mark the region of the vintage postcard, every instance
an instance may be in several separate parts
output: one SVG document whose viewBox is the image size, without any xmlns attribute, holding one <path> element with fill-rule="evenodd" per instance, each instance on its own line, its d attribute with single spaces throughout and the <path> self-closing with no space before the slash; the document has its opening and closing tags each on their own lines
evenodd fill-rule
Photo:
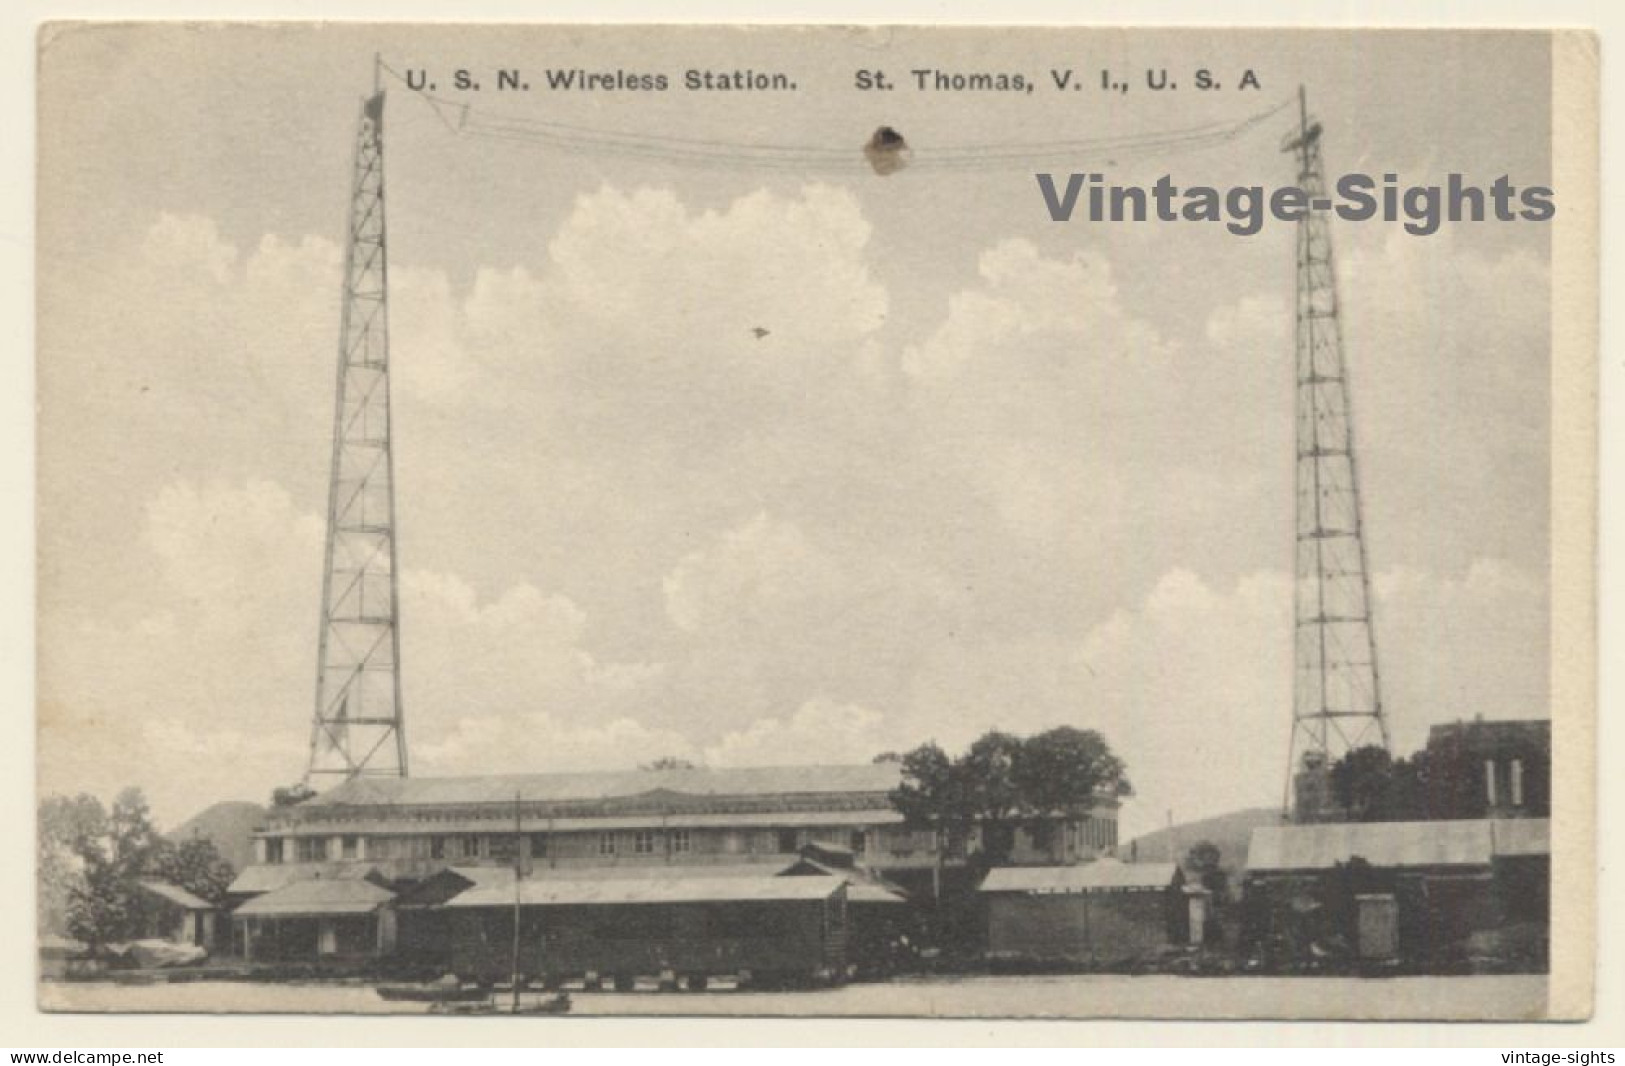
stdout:
<svg viewBox="0 0 1625 1066">
<path fill-rule="evenodd" d="M 52 23 L 38 34 L 38 1004 L 43 1011 L 455 1015 L 623 1015 L 1540 1020 L 1588 1016 L 1594 936 L 1596 41 L 1585 33 L 1001 27 Z"/>
</svg>

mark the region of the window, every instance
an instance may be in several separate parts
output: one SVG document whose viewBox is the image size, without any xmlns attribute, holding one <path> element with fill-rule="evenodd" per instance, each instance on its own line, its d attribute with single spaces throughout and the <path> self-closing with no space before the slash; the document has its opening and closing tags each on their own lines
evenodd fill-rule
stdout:
<svg viewBox="0 0 1625 1066">
<path fill-rule="evenodd" d="M 529 838 L 530 846 L 530 857 L 535 858 L 548 858 L 549 839 L 547 833 L 532 833 Z"/>
<path fill-rule="evenodd" d="M 265 862 L 269 864 L 280 864 L 284 862 L 284 842 L 282 837 L 267 837 L 265 841 Z"/>
<path fill-rule="evenodd" d="M 296 857 L 298 862 L 321 862 L 327 860 L 327 839 L 322 837 L 301 837 L 296 839 Z"/>
<path fill-rule="evenodd" d="M 615 834 L 608 832 L 600 833 L 598 848 L 598 854 L 605 856 L 611 856 L 616 854 L 616 843 Z"/>
<path fill-rule="evenodd" d="M 723 851 L 729 854 L 738 854 L 744 850 L 744 837 L 737 831 L 727 831 L 723 840 Z"/>
<path fill-rule="evenodd" d="M 688 853 L 691 849 L 690 831 L 686 829 L 677 829 L 671 833 L 671 845 L 673 853 Z"/>
<path fill-rule="evenodd" d="M 777 835 L 777 848 L 780 853 L 795 853 L 799 847 L 797 831 L 791 830 L 780 830 Z"/>
<path fill-rule="evenodd" d="M 1485 770 L 1486 796 L 1487 805 L 1493 807 L 1497 801 L 1496 774 L 1496 765 L 1493 759 L 1487 759 L 1484 764 Z"/>
<path fill-rule="evenodd" d="M 640 830 L 635 833 L 634 840 L 634 853 L 641 855 L 653 854 L 655 850 L 655 833 L 650 830 Z"/>
<path fill-rule="evenodd" d="M 470 834 L 462 836 L 460 849 L 462 857 L 468 859 L 480 858 L 482 851 L 482 842 L 483 838 L 477 835 Z"/>
<path fill-rule="evenodd" d="M 447 838 L 443 836 L 434 836 L 430 838 L 429 849 L 431 859 L 442 860 L 446 858 L 446 848 Z"/>
<path fill-rule="evenodd" d="M 1511 804 L 1515 807 L 1522 807 L 1524 802 L 1523 775 L 1523 765 L 1521 759 L 1513 759 L 1510 764 L 1510 776 Z"/>
<path fill-rule="evenodd" d="M 341 854 L 344 859 L 357 859 L 360 854 L 360 842 L 359 837 L 352 835 L 347 835 L 342 838 L 341 847 Z"/>
<path fill-rule="evenodd" d="M 850 850 L 856 855 L 864 855 L 867 845 L 867 834 L 865 830 L 858 829 L 852 832 L 850 836 Z"/>
</svg>

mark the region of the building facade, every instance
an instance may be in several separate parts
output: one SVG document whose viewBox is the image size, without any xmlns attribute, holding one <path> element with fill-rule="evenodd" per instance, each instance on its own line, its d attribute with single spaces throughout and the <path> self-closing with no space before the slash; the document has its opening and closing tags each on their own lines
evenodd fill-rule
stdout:
<svg viewBox="0 0 1625 1066">
<path fill-rule="evenodd" d="M 1488 721 L 1479 719 L 1434 725 L 1430 730 L 1425 751 L 1432 767 L 1429 802 L 1436 818 L 1548 818 L 1550 814 L 1551 740 L 1549 719 Z"/>
<path fill-rule="evenodd" d="M 941 854 L 935 834 L 907 828 L 888 798 L 901 779 L 898 763 L 860 765 L 726 769 L 688 768 L 618 772 L 438 778 L 357 778 L 296 805 L 272 810 L 255 837 L 256 863 L 240 875 L 231 892 L 242 899 L 304 879 L 343 877 L 360 870 L 375 870 L 390 882 L 414 883 L 449 867 L 520 866 L 539 875 L 550 869 L 786 863 L 811 844 L 848 850 L 858 862 L 913 890 L 928 884 L 938 867 L 961 868 L 981 844 L 976 835 Z M 1087 818 L 1057 822 L 1047 834 L 1018 833 L 1011 859 L 1017 865 L 1068 865 L 1092 860 L 1117 846 L 1117 799 L 1105 796 Z"/>
</svg>

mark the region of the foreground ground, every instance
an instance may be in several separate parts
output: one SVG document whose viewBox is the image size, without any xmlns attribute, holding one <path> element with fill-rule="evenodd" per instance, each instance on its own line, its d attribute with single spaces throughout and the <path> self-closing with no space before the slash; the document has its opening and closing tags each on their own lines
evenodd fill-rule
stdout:
<svg viewBox="0 0 1625 1066">
<path fill-rule="evenodd" d="M 920 1016 L 1007 1018 L 1063 1017 L 1218 1018 L 1330 1018 L 1398 1020 L 1521 1020 L 1541 1017 L 1546 1005 L 1546 979 L 1540 976 L 1417 977 L 1378 979 L 1298 977 L 1184 978 L 1180 977 L 1078 975 L 1021 977 L 920 978 L 805 992 L 611 993 L 573 994 L 573 1015 Z M 39 1004 L 44 1010 L 105 1012 L 424 1013 L 423 1004 L 383 1002 L 367 985 L 356 983 L 261 984 L 238 982 L 203 982 L 141 986 L 47 982 L 41 986 Z"/>
</svg>

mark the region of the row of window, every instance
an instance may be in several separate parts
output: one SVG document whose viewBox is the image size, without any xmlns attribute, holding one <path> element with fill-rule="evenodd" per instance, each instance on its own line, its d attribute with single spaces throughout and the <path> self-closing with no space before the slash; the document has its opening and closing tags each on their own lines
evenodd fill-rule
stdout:
<svg viewBox="0 0 1625 1066">
<path fill-rule="evenodd" d="M 455 835 L 362 837 L 355 835 L 285 838 L 265 837 L 266 863 L 279 864 L 290 860 L 286 842 L 292 841 L 291 861 L 305 863 L 344 859 L 430 859 L 450 862 L 513 857 L 512 837 L 478 834 Z M 691 854 L 694 841 L 689 828 L 663 830 L 647 829 L 625 832 L 604 831 L 597 835 L 595 853 L 603 858 L 624 854 L 642 856 Z M 795 854 L 809 841 L 838 842 L 840 837 L 807 830 L 782 829 L 773 832 L 766 844 L 782 854 Z M 934 834 L 900 829 L 888 829 L 881 843 L 883 850 L 904 852 L 934 847 Z M 1089 819 L 1079 829 L 1086 847 L 1108 847 L 1116 844 L 1116 823 Z M 722 834 L 720 850 L 726 854 L 740 854 L 751 850 L 746 832 L 729 830 Z M 528 853 L 531 858 L 549 858 L 551 845 L 549 833 L 534 833 L 527 835 Z M 869 830 L 852 830 L 842 842 L 857 856 L 868 851 Z"/>
</svg>

